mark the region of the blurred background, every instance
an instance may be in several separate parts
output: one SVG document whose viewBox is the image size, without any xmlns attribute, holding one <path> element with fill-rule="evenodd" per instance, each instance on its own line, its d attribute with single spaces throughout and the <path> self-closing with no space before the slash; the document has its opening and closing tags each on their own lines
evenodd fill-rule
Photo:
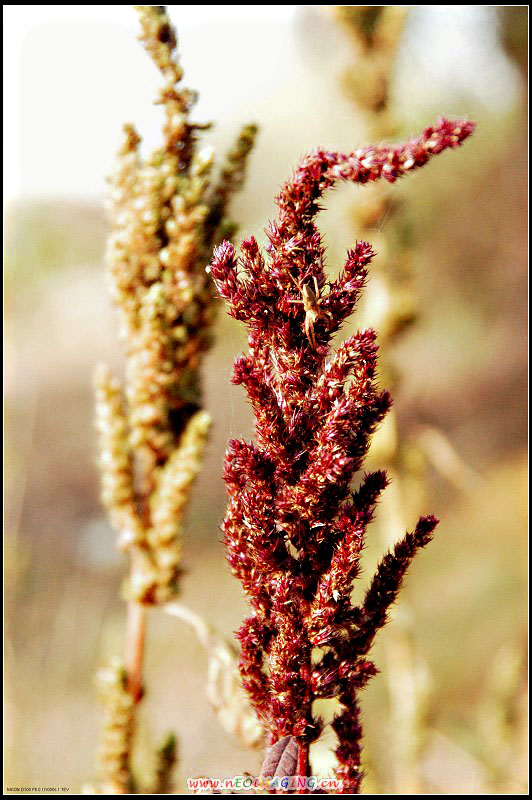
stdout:
<svg viewBox="0 0 532 800">
<path fill-rule="evenodd" d="M 421 317 L 390 352 L 400 381 L 394 393 L 400 428 L 429 432 L 422 504 L 405 522 L 411 528 L 419 512 L 433 513 L 442 520 L 434 543 L 414 563 L 393 620 L 381 636 L 374 655 L 381 672 L 364 693 L 366 793 L 403 793 L 405 784 L 430 793 L 527 793 L 526 651 L 527 417 L 527 198 L 527 7 L 412 6 L 399 50 L 392 93 L 405 135 L 416 133 L 442 113 L 476 119 L 479 129 L 460 151 L 443 155 L 397 187 L 413 230 Z M 136 15 L 131 6 L 7 6 L 3 6 L 6 24 L 5 327 L 6 786 L 79 787 L 96 776 L 95 758 L 100 720 L 93 683 L 94 670 L 121 649 L 126 609 L 118 594 L 126 564 L 114 548 L 114 537 L 99 502 L 91 380 L 95 363 L 104 360 L 119 372 L 123 362 L 104 274 L 105 221 L 103 199 L 123 121 L 135 122 L 148 148 L 156 144 L 161 112 L 152 103 L 159 77 L 138 41 Z M 245 188 L 232 206 L 242 234 L 264 238 L 263 227 L 274 212 L 273 197 L 301 155 L 316 145 L 352 151 L 368 137 L 368 122 L 345 90 L 345 70 L 356 69 L 357 51 L 330 6 L 169 6 L 178 34 L 187 85 L 201 92 L 195 118 L 217 123 L 205 139 L 224 150 L 245 121 L 261 125 Z M 214 418 L 213 435 L 189 511 L 182 600 L 230 639 L 247 606 L 225 563 L 219 530 L 226 503 L 221 464 L 229 436 L 252 436 L 252 418 L 240 388 L 229 384 L 232 362 L 245 345 L 241 328 L 220 309 L 216 343 L 205 364 L 206 406 Z M 179 737 L 178 786 L 190 775 L 230 776 L 259 770 L 260 756 L 226 736 L 205 699 L 206 655 L 185 624 L 154 611 L 149 620 L 146 679 L 149 691 L 140 711 L 139 758 L 169 728 Z M 333 271 L 357 236 L 353 207 L 364 202 L 364 187 L 345 186 L 327 198 L 321 221 Z M 417 705 L 411 776 L 401 776 L 395 756 L 393 694 Z M 383 545 L 369 547 L 366 578 Z M 400 635 L 401 615 L 408 618 L 408 643 Z"/>
</svg>

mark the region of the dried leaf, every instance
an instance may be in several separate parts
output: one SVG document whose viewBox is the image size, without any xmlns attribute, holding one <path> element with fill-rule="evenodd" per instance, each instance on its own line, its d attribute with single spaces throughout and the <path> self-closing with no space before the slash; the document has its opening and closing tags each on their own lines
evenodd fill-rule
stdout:
<svg viewBox="0 0 532 800">
<path fill-rule="evenodd" d="M 282 777 L 293 777 L 296 773 L 299 747 L 296 736 L 285 736 L 277 741 L 273 746 L 268 749 L 261 769 L 261 777 L 273 778 Z"/>
</svg>

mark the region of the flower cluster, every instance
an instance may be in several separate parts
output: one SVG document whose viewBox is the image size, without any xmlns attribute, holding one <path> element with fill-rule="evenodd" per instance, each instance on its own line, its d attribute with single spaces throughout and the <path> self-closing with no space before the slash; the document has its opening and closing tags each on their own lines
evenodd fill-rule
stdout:
<svg viewBox="0 0 532 800">
<path fill-rule="evenodd" d="M 102 706 L 105 712 L 105 719 L 100 743 L 99 756 L 102 784 L 98 791 L 93 789 L 90 793 L 126 794 L 131 793 L 134 787 L 131 774 L 129 760 L 134 729 L 134 701 L 127 689 L 127 676 L 123 667 L 119 661 L 115 660 L 108 666 L 99 670 L 97 677 L 97 686 Z"/>
<path fill-rule="evenodd" d="M 213 151 L 199 147 L 199 132 L 209 126 L 192 123 L 189 118 L 196 94 L 181 87 L 182 71 L 177 55 L 177 38 L 164 6 L 137 6 L 142 30 L 141 39 L 164 80 L 157 100 L 164 112 L 162 146 L 144 157 L 140 151 L 140 138 L 133 126 L 127 124 L 115 174 L 110 180 L 109 210 L 112 230 L 107 255 L 110 289 L 120 317 L 120 331 L 125 344 L 127 357 L 124 387 L 104 366 L 96 372 L 96 424 L 99 434 L 99 460 L 103 503 L 118 534 L 118 546 L 130 555 L 130 575 L 126 584 L 127 610 L 124 662 L 115 664 L 100 675 L 101 701 L 105 716 L 100 757 L 104 793 L 132 793 L 138 785 L 132 770 L 132 748 L 137 720 L 136 705 L 144 695 L 143 666 L 147 606 L 167 603 L 175 596 L 180 570 L 183 520 L 192 485 L 199 471 L 211 418 L 202 408 L 200 372 L 202 357 L 210 343 L 210 327 L 214 317 L 216 294 L 205 272 L 214 245 L 234 233 L 235 227 L 227 218 L 229 200 L 243 183 L 246 162 L 256 136 L 256 126 L 245 126 L 215 177 Z M 152 793 L 168 793 L 176 755 L 174 739 L 170 736 L 158 750 Z"/>
<path fill-rule="evenodd" d="M 256 126 L 245 126 L 215 180 L 212 176 L 213 151 L 198 147 L 198 131 L 210 126 L 191 123 L 188 116 L 197 96 L 181 86 L 182 70 L 176 55 L 176 36 L 164 6 L 138 6 L 143 43 L 164 78 L 158 100 L 165 113 L 162 146 L 142 159 L 139 148 L 140 138 L 132 125 L 127 125 L 116 172 L 111 179 L 110 212 L 112 227 L 108 250 L 110 288 L 120 316 L 121 333 L 127 348 L 126 391 L 103 369 L 97 375 L 97 423 L 100 433 L 100 460 L 104 503 L 119 534 L 119 546 L 134 551 L 135 566 L 128 589 L 129 597 L 144 603 L 162 603 L 173 595 L 179 572 L 182 518 L 189 490 L 199 468 L 209 420 L 202 410 L 199 371 L 202 355 L 209 346 L 209 332 L 215 309 L 215 294 L 204 270 L 214 246 L 235 230 L 226 217 L 228 202 L 243 181 L 246 160 L 254 141 Z"/>
<path fill-rule="evenodd" d="M 408 533 L 381 562 L 362 603 L 355 607 L 351 600 L 352 583 L 357 576 L 366 529 L 388 478 L 380 470 L 362 476 L 356 492 L 350 486 L 355 475 L 361 471 L 371 436 L 391 405 L 390 395 L 376 386 L 377 335 L 370 328 L 351 335 L 333 352 L 330 340 L 352 312 L 362 291 L 373 252 L 369 243 L 360 242 L 350 251 L 340 277 L 328 282 L 324 270 L 324 248 L 315 221 L 322 193 L 341 180 L 364 184 L 382 178 L 390 182 L 426 163 L 431 156 L 458 145 L 473 131 L 473 123 L 441 119 L 435 127 L 427 128 L 420 137 L 398 147 L 368 146 L 348 155 L 319 150 L 305 158 L 277 198 L 278 218 L 266 229 L 269 242 L 263 256 L 254 237 L 242 242 L 240 258 L 227 241 L 217 248 L 210 268 L 219 293 L 227 302 L 230 314 L 247 325 L 249 352 L 235 361 L 233 383 L 244 385 L 256 418 L 256 444 L 232 439 L 226 457 L 225 478 L 230 500 L 223 527 L 229 563 L 251 602 L 252 613 L 239 630 L 241 676 L 271 745 L 286 736 L 298 737 L 298 775 L 309 774 L 308 748 L 320 735 L 324 724 L 312 712 L 315 699 L 336 698 L 343 708 L 332 723 L 337 736 L 338 777 L 345 781 L 346 793 L 357 792 L 360 781 L 360 727 L 357 693 L 377 671 L 367 654 L 399 590 L 402 578 L 415 553 L 429 542 L 437 521 L 431 516 L 420 519 L 413 533 Z"/>
</svg>

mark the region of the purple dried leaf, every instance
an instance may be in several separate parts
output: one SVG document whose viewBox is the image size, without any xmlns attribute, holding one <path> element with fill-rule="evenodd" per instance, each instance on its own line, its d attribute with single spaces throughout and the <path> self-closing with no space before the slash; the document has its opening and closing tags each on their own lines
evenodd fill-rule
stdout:
<svg viewBox="0 0 532 800">
<path fill-rule="evenodd" d="M 267 778 L 290 777 L 294 776 L 296 773 L 299 748 L 296 736 L 285 736 L 280 739 L 267 750 L 260 775 Z"/>
</svg>

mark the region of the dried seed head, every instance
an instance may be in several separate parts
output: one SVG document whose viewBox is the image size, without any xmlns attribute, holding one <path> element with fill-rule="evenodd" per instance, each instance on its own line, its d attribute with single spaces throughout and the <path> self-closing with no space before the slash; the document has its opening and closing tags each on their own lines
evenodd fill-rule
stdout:
<svg viewBox="0 0 532 800">
<path fill-rule="evenodd" d="M 136 575 L 132 575 L 126 593 L 143 602 L 165 602 L 175 590 L 180 558 L 180 539 L 186 501 L 198 469 L 206 434 L 206 417 L 201 412 L 201 360 L 210 343 L 209 330 L 215 314 L 215 295 L 205 269 L 212 248 L 228 230 L 227 211 L 232 195 L 242 186 L 246 162 L 256 136 L 256 126 L 245 126 L 222 166 L 218 179 L 213 178 L 214 153 L 211 147 L 199 146 L 198 131 L 206 126 L 189 121 L 196 95 L 181 86 L 183 72 L 177 56 L 177 38 L 164 6 L 138 6 L 143 44 L 163 76 L 163 85 L 158 99 L 165 116 L 162 145 L 144 158 L 139 151 L 140 138 L 132 125 L 125 125 L 116 171 L 110 180 L 109 213 L 112 229 L 107 251 L 108 273 L 111 292 L 119 314 L 121 334 L 127 349 L 125 399 L 118 384 L 102 371 L 97 378 L 97 425 L 100 432 L 100 458 L 103 500 L 118 534 L 121 549 L 141 548 Z"/>
<path fill-rule="evenodd" d="M 375 385 L 377 347 L 373 330 L 362 331 L 346 340 L 334 353 L 330 339 L 356 307 L 374 251 L 367 242 L 357 242 L 337 280 L 328 282 L 324 270 L 324 249 L 315 221 L 322 193 L 340 180 L 364 184 L 382 178 L 390 182 L 427 162 L 431 155 L 456 146 L 474 130 L 472 123 L 441 119 L 435 127 L 427 128 L 420 137 L 398 147 L 371 146 L 347 155 L 319 150 L 306 157 L 277 197 L 278 217 L 267 229 L 269 243 L 263 256 L 254 238 L 243 242 L 240 258 L 228 241 L 216 249 L 209 270 L 230 313 L 248 326 L 249 352 L 236 360 L 233 381 L 244 385 L 255 415 L 257 444 L 231 440 L 226 457 L 225 478 L 230 498 L 223 529 L 229 564 L 243 586 L 254 611 L 239 630 L 241 679 L 276 753 L 296 737 L 303 771 L 309 744 L 319 737 L 324 723 L 313 715 L 312 702 L 320 697 L 337 698 L 344 709 L 334 721 L 338 739 L 339 776 L 345 781 L 347 793 L 360 785 L 360 727 L 356 695 L 377 670 L 365 657 L 398 592 L 403 576 L 415 553 L 429 542 L 437 520 L 428 516 L 384 558 L 361 606 L 352 606 L 351 593 L 368 525 L 387 479 L 383 472 L 368 473 L 356 493 L 349 491 L 354 474 L 362 469 L 371 436 L 390 408 L 390 396 Z M 312 657 L 318 647 L 324 650 L 317 660 Z M 312 331 L 307 319 L 312 312 Z"/>
</svg>

